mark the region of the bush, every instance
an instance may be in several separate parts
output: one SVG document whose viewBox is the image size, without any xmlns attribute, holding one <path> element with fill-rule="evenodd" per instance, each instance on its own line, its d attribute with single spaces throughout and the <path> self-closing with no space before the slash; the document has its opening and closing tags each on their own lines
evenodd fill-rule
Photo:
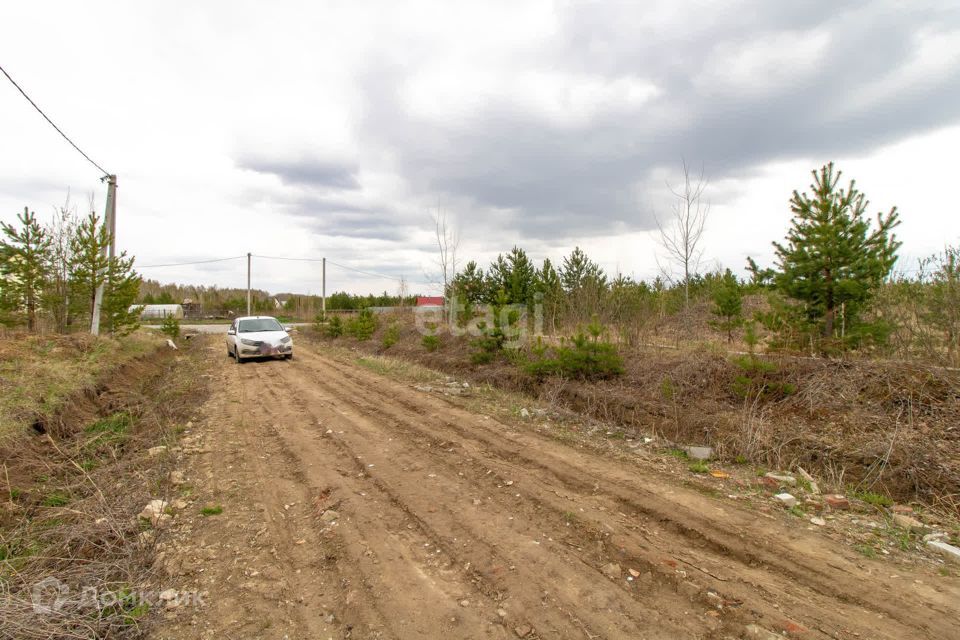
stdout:
<svg viewBox="0 0 960 640">
<path fill-rule="evenodd" d="M 582 332 L 571 338 L 569 343 L 553 349 L 552 355 L 548 356 L 546 348 L 540 343 L 532 350 L 535 358 L 528 361 L 525 366 L 525 370 L 535 377 L 540 379 L 552 375 L 557 375 L 567 378 L 583 380 L 597 380 L 613 378 L 622 375 L 625 371 L 623 360 L 612 343 L 600 339 L 602 328 L 598 323 L 593 323 L 588 328 L 589 335 Z"/>
<path fill-rule="evenodd" d="M 338 316 L 333 316 L 328 319 L 323 331 L 326 336 L 332 338 L 337 338 L 343 335 L 344 331 L 344 325 L 341 318 Z"/>
<path fill-rule="evenodd" d="M 345 328 L 346 333 L 360 341 L 365 341 L 370 339 L 376 331 L 378 326 L 378 321 L 373 312 L 369 309 L 362 309 L 356 316 L 348 321 Z"/>
<path fill-rule="evenodd" d="M 493 326 L 489 326 L 485 321 L 478 322 L 477 327 L 482 334 L 472 341 L 475 350 L 471 357 L 471 361 L 475 364 L 487 364 L 493 361 L 498 355 L 502 353 L 509 336 L 516 336 L 520 316 L 519 311 L 515 308 L 508 311 L 506 315 L 506 327 L 503 321 L 503 311 L 507 303 L 506 295 L 502 289 L 498 295 L 496 300 L 491 306 Z"/>
<path fill-rule="evenodd" d="M 438 324 L 432 322 L 425 325 L 426 330 L 429 332 L 422 337 L 421 343 L 428 352 L 436 351 L 440 346 L 440 340 L 438 335 L 436 335 Z"/>
<path fill-rule="evenodd" d="M 180 323 L 178 319 L 171 315 L 167 315 L 164 319 L 160 329 L 162 333 L 168 336 L 172 340 L 177 339 L 180 335 Z"/>
<path fill-rule="evenodd" d="M 779 399 L 793 394 L 796 390 L 795 385 L 773 379 L 780 373 L 778 368 L 774 363 L 762 360 L 755 355 L 751 354 L 734 358 L 733 363 L 741 370 L 730 387 L 736 396 L 745 399 L 759 398 L 764 399 Z"/>
<path fill-rule="evenodd" d="M 745 324 L 745 332 L 744 339 L 748 346 L 749 351 L 747 355 L 734 357 L 731 362 L 741 371 L 733 381 L 731 388 L 734 394 L 740 398 L 747 399 L 759 398 L 764 399 L 780 399 L 792 394 L 796 391 L 795 385 L 777 380 L 781 373 L 775 363 L 763 360 L 756 355 L 756 348 L 760 341 L 754 322 L 750 321 Z"/>
<path fill-rule="evenodd" d="M 487 364 L 493 361 L 497 355 L 502 351 L 505 336 L 501 330 L 496 326 L 493 328 L 488 327 L 485 322 L 480 322 L 477 326 L 481 333 L 481 335 L 473 340 L 472 344 L 475 350 L 471 355 L 471 362 L 475 364 Z"/>
<path fill-rule="evenodd" d="M 385 331 L 382 340 L 382 345 L 384 349 L 390 348 L 398 342 L 400 335 L 400 329 L 398 323 L 391 323 Z"/>
</svg>

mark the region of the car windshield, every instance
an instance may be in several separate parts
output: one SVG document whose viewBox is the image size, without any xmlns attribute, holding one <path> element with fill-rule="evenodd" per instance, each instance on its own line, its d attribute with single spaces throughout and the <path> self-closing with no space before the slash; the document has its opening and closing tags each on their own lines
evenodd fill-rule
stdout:
<svg viewBox="0 0 960 640">
<path fill-rule="evenodd" d="M 241 333 L 269 331 L 283 331 L 283 328 L 277 320 L 273 318 L 260 318 L 239 321 L 238 331 Z"/>
</svg>

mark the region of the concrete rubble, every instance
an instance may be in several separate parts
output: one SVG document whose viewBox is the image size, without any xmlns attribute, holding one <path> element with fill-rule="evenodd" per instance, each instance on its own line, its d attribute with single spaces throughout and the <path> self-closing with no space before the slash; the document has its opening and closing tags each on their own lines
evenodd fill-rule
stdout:
<svg viewBox="0 0 960 640">
<path fill-rule="evenodd" d="M 937 552 L 947 560 L 960 565 L 960 548 L 939 540 L 931 540 L 926 543 L 927 548 Z"/>
<path fill-rule="evenodd" d="M 774 499 L 780 502 L 786 508 L 791 508 L 797 505 L 797 499 L 792 494 L 788 493 L 781 493 L 774 496 Z"/>
<path fill-rule="evenodd" d="M 775 481 L 780 484 L 783 485 L 795 486 L 797 482 L 796 478 L 790 475 L 780 474 L 770 472 L 766 474 L 765 473 L 765 477 Z"/>
<path fill-rule="evenodd" d="M 714 452 L 713 447 L 703 446 L 688 446 L 684 448 L 689 458 L 696 460 L 700 460 L 704 461 L 712 459 Z"/>
</svg>

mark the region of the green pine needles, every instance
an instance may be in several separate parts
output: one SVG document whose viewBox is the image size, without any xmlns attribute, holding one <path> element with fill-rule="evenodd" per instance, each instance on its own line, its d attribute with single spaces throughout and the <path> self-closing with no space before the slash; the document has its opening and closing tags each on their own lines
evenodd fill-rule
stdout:
<svg viewBox="0 0 960 640">
<path fill-rule="evenodd" d="M 17 224 L 0 223 L 0 321 L 8 325 L 25 324 L 29 331 L 40 330 L 39 321 L 45 318 L 50 326 L 60 332 L 67 332 L 74 328 L 88 327 L 97 290 L 104 287 L 99 327 L 102 331 L 124 336 L 138 326 L 139 312 L 135 305 L 142 279 L 133 269 L 134 259 L 123 252 L 114 257 L 107 257 L 111 236 L 99 216 L 92 212 L 80 219 L 65 206 L 50 226 L 40 226 L 34 213 L 26 209 L 18 216 Z"/>
<path fill-rule="evenodd" d="M 865 339 L 882 339 L 883 332 L 861 322 L 861 312 L 891 272 L 900 244 L 892 231 L 901 222 L 895 207 L 885 214 L 878 214 L 874 224 L 867 215 L 868 201 L 852 180 L 846 188 L 840 186 L 841 173 L 830 163 L 813 173 L 810 195 L 794 191 L 791 201 L 793 219 L 784 243 L 775 242 L 776 269 L 760 270 L 753 261 L 749 261 L 756 282 L 771 282 L 774 289 L 796 303 L 797 318 L 792 324 L 804 323 L 809 339 L 818 343 L 822 351 L 837 347 L 844 348 L 862 343 Z"/>
<path fill-rule="evenodd" d="M 525 370 L 536 378 L 541 379 L 551 376 L 558 376 L 569 379 L 586 380 L 597 380 L 613 378 L 622 375 L 625 371 L 623 360 L 617 350 L 615 345 L 602 338 L 603 328 L 599 323 L 594 322 L 587 326 L 587 333 L 581 331 L 556 348 L 548 349 L 539 341 L 532 349 L 532 356 L 525 366 Z"/>
</svg>

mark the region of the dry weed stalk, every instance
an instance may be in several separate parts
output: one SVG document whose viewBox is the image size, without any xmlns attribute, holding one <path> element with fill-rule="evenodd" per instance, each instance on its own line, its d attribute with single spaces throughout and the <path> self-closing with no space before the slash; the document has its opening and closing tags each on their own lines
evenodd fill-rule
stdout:
<svg viewBox="0 0 960 640">
<path fill-rule="evenodd" d="M 877 485 L 881 481 L 883 473 L 889 463 L 890 457 L 893 451 L 900 425 L 900 420 L 903 413 L 903 407 L 901 407 L 896 418 L 894 426 L 886 452 L 871 463 L 860 482 L 855 486 L 855 491 L 859 491 L 863 489 L 871 489 Z M 911 397 L 908 402 L 908 422 L 911 427 L 913 420 L 913 401 Z"/>
<path fill-rule="evenodd" d="M 766 421 L 760 407 L 761 394 L 756 394 L 752 399 L 748 397 L 744 399 L 740 422 L 740 430 L 737 447 L 747 459 L 753 460 L 759 458 L 761 452 L 766 448 L 769 435 Z"/>
</svg>

